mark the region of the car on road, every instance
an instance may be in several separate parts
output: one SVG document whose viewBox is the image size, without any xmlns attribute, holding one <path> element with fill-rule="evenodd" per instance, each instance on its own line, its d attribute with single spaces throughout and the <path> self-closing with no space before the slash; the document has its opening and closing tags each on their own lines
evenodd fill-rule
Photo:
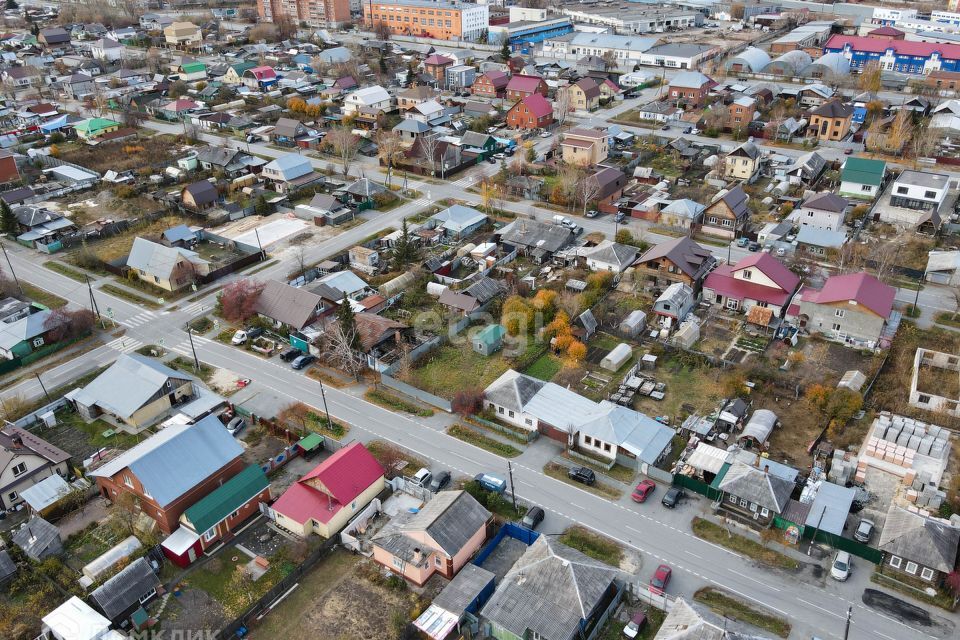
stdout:
<svg viewBox="0 0 960 640">
<path fill-rule="evenodd" d="M 643 503 L 655 489 L 656 485 L 653 481 L 647 479 L 642 481 L 637 485 L 632 494 L 631 497 L 634 502 Z"/>
<path fill-rule="evenodd" d="M 587 218 L 594 218 L 598 216 L 599 214 L 598 210 L 593 209 L 586 211 L 585 216 Z"/>
<path fill-rule="evenodd" d="M 541 139 L 542 138 L 548 138 L 552 137 L 553 134 L 552 133 L 548 131 L 545 131 L 540 134 Z"/>
<path fill-rule="evenodd" d="M 315 356 L 309 354 L 305 354 L 297 357 L 292 361 L 291 365 L 292 369 L 297 370 L 303 369 L 312 363 L 316 360 Z"/>
<path fill-rule="evenodd" d="M 591 486 L 596 483 L 596 475 L 594 471 L 586 467 L 575 467 L 568 470 L 568 477 L 578 482 Z"/>
<path fill-rule="evenodd" d="M 241 416 L 236 416 L 227 423 L 226 427 L 228 431 L 231 435 L 235 435 L 242 430 L 245 425 L 245 419 Z"/>
<path fill-rule="evenodd" d="M 749 239 L 745 237 L 738 238 L 736 243 L 738 247 L 746 247 L 749 243 Z"/>
<path fill-rule="evenodd" d="M 853 154 L 853 150 L 852 148 L 848 148 L 843 151 L 844 155 L 848 155 L 848 156 Z"/>
<path fill-rule="evenodd" d="M 496 164 L 496 159 L 495 159 L 492 157 L 491 157 L 487 159 L 487 162 L 491 164 Z"/>
<path fill-rule="evenodd" d="M 537 506 L 532 506 L 527 512 L 520 523 L 529 529 L 534 530 L 543 521 L 545 514 L 543 509 Z"/>
<path fill-rule="evenodd" d="M 686 134 L 691 134 L 692 130 L 693 130 L 692 127 L 687 127 L 683 129 L 683 133 Z"/>
<path fill-rule="evenodd" d="M 496 475 L 485 473 L 479 473 L 473 479 L 484 489 L 495 493 L 502 494 L 505 492 L 507 485 L 506 480 Z"/>
<path fill-rule="evenodd" d="M 291 348 L 280 354 L 280 359 L 285 362 L 290 362 L 303 354 L 302 350 L 295 348 Z"/>
<path fill-rule="evenodd" d="M 621 212 L 618 212 L 615 217 L 615 222 L 619 224 L 620 223 L 622 223 L 625 218 L 625 213 Z"/>
<path fill-rule="evenodd" d="M 859 523 L 853 537 L 856 540 L 863 543 L 868 543 L 872 537 L 875 527 L 875 523 L 871 520 L 866 518 L 862 518 Z"/>
<path fill-rule="evenodd" d="M 432 473 L 426 468 L 420 468 L 414 475 L 412 478 L 412 483 L 419 487 L 427 488 L 433 477 Z"/>
<path fill-rule="evenodd" d="M 668 508 L 675 508 L 686 495 L 682 489 L 678 487 L 670 487 L 665 494 L 661 501 L 662 505 Z"/>
<path fill-rule="evenodd" d="M 665 126 L 661 127 L 661 130 L 668 131 L 671 129 L 670 125 L 663 125 Z"/>
<path fill-rule="evenodd" d="M 747 247 L 750 252 L 757 252 L 760 250 L 761 246 L 759 243 L 755 242 L 750 242 Z"/>
<path fill-rule="evenodd" d="M 647 618 L 644 612 L 636 612 L 631 618 L 623 630 L 624 635 L 629 638 L 636 638 L 641 630 L 646 626 Z"/>
<path fill-rule="evenodd" d="M 493 158 L 500 160 L 505 159 L 506 156 L 505 153 L 500 152 L 493 154 Z"/>
<path fill-rule="evenodd" d="M 657 568 L 650 580 L 649 585 L 651 593 L 660 594 L 665 593 L 668 584 L 672 575 L 672 570 L 670 566 L 665 564 L 661 564 Z"/>
<path fill-rule="evenodd" d="M 451 481 L 451 475 L 449 471 L 444 470 L 437 473 L 430 482 L 428 487 L 430 491 L 435 493 L 444 489 Z"/>
<path fill-rule="evenodd" d="M 831 567 L 830 574 L 832 578 L 838 581 L 846 581 L 850 576 L 852 569 L 851 558 L 849 552 L 843 551 L 839 551 L 836 556 Z"/>
</svg>

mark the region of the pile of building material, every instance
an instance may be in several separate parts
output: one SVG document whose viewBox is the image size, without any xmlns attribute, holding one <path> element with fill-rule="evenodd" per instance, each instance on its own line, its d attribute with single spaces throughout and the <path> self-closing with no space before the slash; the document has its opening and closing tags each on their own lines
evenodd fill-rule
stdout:
<svg viewBox="0 0 960 640">
<path fill-rule="evenodd" d="M 902 453 L 906 455 L 910 451 L 935 458 L 943 458 L 949 449 L 949 431 L 941 427 L 910 418 L 883 412 L 875 419 L 871 441 L 875 441 L 878 452 L 882 449 L 886 453 L 894 444 L 895 453 Z M 885 455 L 882 459 L 889 460 Z"/>
<path fill-rule="evenodd" d="M 907 501 L 919 507 L 925 507 L 934 512 L 938 511 L 946 497 L 946 492 L 940 490 L 932 480 L 931 474 L 925 471 L 917 472 L 909 471 L 902 482 L 909 487 L 905 493 Z"/>
<path fill-rule="evenodd" d="M 854 476 L 856 471 L 856 477 L 859 482 L 863 482 L 865 478 L 861 478 L 859 472 L 859 467 L 857 459 L 853 454 L 839 449 L 834 450 L 827 478 L 830 482 L 842 486 L 846 486 Z M 866 464 L 862 463 L 865 469 Z"/>
</svg>

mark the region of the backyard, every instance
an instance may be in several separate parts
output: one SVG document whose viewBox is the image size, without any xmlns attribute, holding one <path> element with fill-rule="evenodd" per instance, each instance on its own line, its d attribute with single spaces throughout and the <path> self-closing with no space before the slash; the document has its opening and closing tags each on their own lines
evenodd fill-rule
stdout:
<svg viewBox="0 0 960 640">
<path fill-rule="evenodd" d="M 138 170 L 144 168 L 145 161 L 158 166 L 172 160 L 178 151 L 177 136 L 169 135 L 157 135 L 153 136 L 138 136 L 137 138 L 91 146 L 81 143 L 59 145 L 59 159 L 80 165 L 102 174 L 110 170 L 121 172 L 128 170 Z"/>
<path fill-rule="evenodd" d="M 438 396 L 450 399 L 459 391 L 470 389 L 484 389 L 506 371 L 511 368 L 510 362 L 502 355 L 484 356 L 474 351 L 468 341 L 459 345 L 447 344 L 435 350 L 414 368 L 410 370 L 408 383 Z"/>
</svg>

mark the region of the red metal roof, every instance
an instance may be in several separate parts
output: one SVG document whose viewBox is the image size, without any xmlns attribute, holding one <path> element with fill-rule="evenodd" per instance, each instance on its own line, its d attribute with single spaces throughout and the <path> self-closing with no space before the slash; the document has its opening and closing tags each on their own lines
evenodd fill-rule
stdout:
<svg viewBox="0 0 960 640">
<path fill-rule="evenodd" d="M 803 300 L 819 304 L 854 301 L 866 307 L 881 317 L 888 318 L 892 310 L 895 296 L 895 289 L 871 275 L 862 272 L 829 277 L 821 290 L 809 289 L 805 290 Z"/>
<path fill-rule="evenodd" d="M 722 265 L 709 274 L 704 283 L 704 288 L 709 289 L 725 297 L 740 300 L 753 300 L 770 304 L 780 307 L 787 301 L 792 293 L 778 288 L 764 286 L 759 284 L 739 279 L 733 277 L 733 269 L 728 265 Z"/>
<path fill-rule="evenodd" d="M 836 34 L 832 36 L 823 47 L 827 49 L 843 49 L 845 45 L 849 44 L 853 50 L 877 53 L 883 53 L 888 49 L 892 49 L 898 54 L 911 56 L 928 57 L 933 53 L 938 52 L 946 59 L 960 59 L 960 45 L 939 43 L 919 42 L 862 36 L 849 36 Z"/>
<path fill-rule="evenodd" d="M 507 91 L 533 92 L 537 91 L 542 80 L 541 77 L 524 75 L 513 75 L 510 79 L 507 85 Z"/>
<path fill-rule="evenodd" d="M 792 293 L 799 284 L 800 278 L 777 260 L 765 252 L 757 252 L 743 258 L 734 265 L 732 271 L 736 272 L 746 268 L 756 268 L 773 281 L 782 289 L 788 293 Z"/>
<path fill-rule="evenodd" d="M 495 70 L 491 70 L 484 73 L 482 77 L 486 77 L 495 88 L 499 89 L 504 87 L 508 84 L 510 77 L 504 72 Z"/>
<path fill-rule="evenodd" d="M 868 33 L 869 36 L 882 37 L 894 37 L 905 36 L 904 32 L 889 26 L 885 26 L 873 30 Z"/>
<path fill-rule="evenodd" d="M 271 80 L 276 78 L 276 74 L 273 68 L 266 66 L 261 66 L 250 69 L 249 72 L 258 80 Z"/>
<path fill-rule="evenodd" d="M 454 60 L 450 58 L 437 54 L 433 54 L 425 59 L 423 62 L 424 65 L 433 65 L 435 66 L 452 64 Z"/>
<path fill-rule="evenodd" d="M 552 114 L 553 108 L 550 102 L 539 93 L 534 93 L 525 97 L 522 101 L 529 111 L 533 115 L 537 118 L 548 116 Z"/>
</svg>

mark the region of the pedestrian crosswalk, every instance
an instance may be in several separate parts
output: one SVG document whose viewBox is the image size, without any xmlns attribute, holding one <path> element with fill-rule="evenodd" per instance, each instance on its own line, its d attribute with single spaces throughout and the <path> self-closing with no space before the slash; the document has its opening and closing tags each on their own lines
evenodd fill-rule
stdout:
<svg viewBox="0 0 960 640">
<path fill-rule="evenodd" d="M 151 322 L 157 317 L 156 313 L 152 311 L 146 310 L 123 320 L 119 320 L 118 323 L 131 328 L 142 326 Z"/>
<path fill-rule="evenodd" d="M 206 302 L 196 302 L 186 306 L 181 309 L 181 311 L 191 316 L 202 313 L 205 311 L 209 311 L 210 307 L 210 303 Z"/>
<path fill-rule="evenodd" d="M 166 348 L 179 354 L 192 357 L 193 354 L 189 337 L 186 337 L 177 343 Z M 199 349 L 203 346 L 215 342 L 211 339 L 202 336 L 194 335 L 192 339 L 194 348 Z"/>
<path fill-rule="evenodd" d="M 126 336 L 122 336 L 111 341 L 106 344 L 109 348 L 125 353 L 129 353 L 135 351 L 145 345 L 142 341 Z"/>
<path fill-rule="evenodd" d="M 453 184 L 460 187 L 467 188 L 471 186 L 478 180 L 473 176 L 466 176 L 454 182 Z"/>
</svg>

